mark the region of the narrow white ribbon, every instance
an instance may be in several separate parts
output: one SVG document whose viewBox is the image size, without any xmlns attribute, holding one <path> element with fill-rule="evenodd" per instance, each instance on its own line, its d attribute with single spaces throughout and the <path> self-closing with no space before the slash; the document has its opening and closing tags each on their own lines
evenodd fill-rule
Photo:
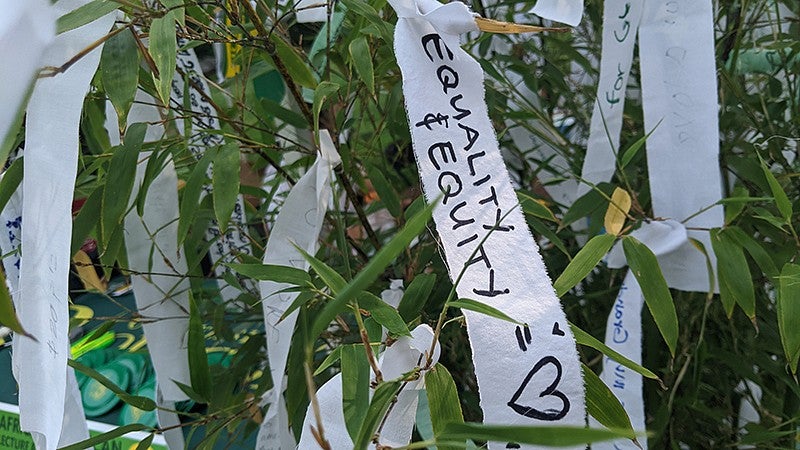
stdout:
<svg viewBox="0 0 800 450">
<path fill-rule="evenodd" d="M 78 131 L 84 98 L 99 63 L 102 44 L 82 57 L 64 72 L 37 82 L 27 108 L 25 165 L 23 183 L 23 221 L 27 229 L 22 237 L 23 257 L 21 261 L 19 297 L 15 302 L 17 314 L 26 328 L 39 342 L 20 336 L 13 341 L 13 363 L 19 387 L 21 430 L 30 431 L 38 449 L 56 449 L 63 424 L 67 384 L 66 362 L 69 355 L 68 328 L 68 277 L 70 262 L 72 218 L 71 210 L 79 149 Z M 59 67 L 106 34 L 113 23 L 114 14 L 109 14 L 86 25 L 59 35 L 45 53 L 42 63 L 48 66 Z M 57 15 L 63 15 L 89 2 L 85 0 L 61 0 L 53 6 Z"/>
<path fill-rule="evenodd" d="M 607 321 L 605 344 L 636 363 L 641 365 L 642 353 L 642 332 L 641 313 L 644 299 L 641 288 L 632 272 L 628 271 Z M 630 418 L 634 430 L 641 432 L 645 431 L 645 415 L 642 394 L 643 379 L 641 375 L 621 365 L 609 357 L 604 357 L 603 370 L 600 377 L 617 397 L 623 405 Z M 677 250 L 687 241 L 687 232 L 683 225 L 673 220 L 646 223 L 631 235 L 650 248 L 657 257 L 661 258 Z M 592 444 L 592 448 L 603 450 L 634 449 L 639 448 L 631 440 L 620 440 Z M 621 243 L 617 243 L 608 255 L 608 266 L 612 268 L 621 268 L 627 265 Z M 642 448 L 647 449 L 647 443 L 645 439 L 640 444 Z M 591 417 L 590 422 L 594 425 L 600 426 L 598 422 Z"/>
<path fill-rule="evenodd" d="M 317 160 L 290 191 L 276 220 L 267 243 L 263 263 L 297 268 L 308 271 L 309 265 L 295 246 L 311 254 L 315 254 L 318 247 L 318 237 L 332 197 L 332 169 L 341 162 L 333 142 L 327 131 L 323 129 L 319 134 L 320 154 Z M 297 310 L 282 320 L 279 320 L 297 297 L 297 292 L 281 292 L 291 285 L 270 281 L 260 281 L 259 286 L 262 298 L 270 373 L 273 381 L 273 388 L 265 394 L 264 400 L 269 406 L 259 430 L 257 445 L 257 450 L 295 448 L 294 439 L 289 429 L 283 398 L 284 376 L 289 349 L 297 317 Z"/>
<path fill-rule="evenodd" d="M 0 121 L 0 144 L 4 140 L 8 131 L 17 117 L 20 108 L 39 68 L 43 53 L 55 35 L 55 21 L 57 16 L 47 0 L 12 0 L 3 4 L 3 12 L 0 16 L 0 60 L 6 62 L 0 69 L 0 79 L 4 81 L 0 91 Z"/>
<path fill-rule="evenodd" d="M 136 204 L 151 152 L 142 152 L 139 157 L 133 189 L 129 203 L 129 212 L 125 219 L 125 243 L 128 256 L 128 268 L 133 271 L 131 279 L 138 312 L 147 320 L 142 326 L 157 380 L 157 401 L 159 408 L 174 409 L 174 402 L 189 399 L 174 381 L 191 385 L 186 341 L 189 321 L 189 284 L 185 276 L 187 272 L 186 261 L 177 246 L 178 200 L 177 177 L 172 160 L 168 158 L 165 165 L 151 183 L 146 194 L 142 216 L 138 215 Z M 155 99 L 139 90 L 127 118 L 128 125 L 135 123 L 149 123 L 145 136 L 145 142 L 155 142 L 163 137 L 164 129 Z M 112 145 L 119 145 L 118 120 L 113 107 L 107 102 L 107 127 Z M 173 428 L 163 434 L 171 450 L 177 450 L 185 447 L 181 428 Z M 161 427 L 169 427 L 180 423 L 176 413 L 159 409 L 158 420 Z"/>
<path fill-rule="evenodd" d="M 483 74 L 479 64 L 459 47 L 459 33 L 477 31 L 473 16 L 464 4 L 456 2 L 443 5 L 433 0 L 392 0 L 392 4 L 399 17 L 395 32 L 395 50 L 403 78 L 403 88 L 413 144 L 426 196 L 431 202 L 443 194 L 442 204 L 433 213 L 444 249 L 451 276 L 454 280 L 464 271 L 457 288 L 458 296 L 483 302 L 528 325 L 519 326 L 470 311 L 465 311 L 485 422 L 510 425 L 583 425 L 585 419 L 584 386 L 574 340 L 535 243 L 519 208 L 517 198 L 504 165 L 484 101 Z M 504 448 L 507 443 L 490 443 L 491 448 Z"/>
<path fill-rule="evenodd" d="M 224 143 L 223 136 L 212 132 L 220 128 L 216 112 L 207 99 L 211 94 L 207 80 L 202 75 L 200 63 L 193 49 L 182 49 L 189 41 L 182 39 L 178 40 L 179 49 L 176 63 L 177 69 L 187 75 L 190 82 L 188 87 L 189 103 L 192 117 L 190 130 L 185 130 L 179 126 L 179 130 L 183 135 L 188 132 L 189 150 L 197 159 L 201 158 L 207 149 Z M 239 254 L 253 255 L 250 241 L 246 234 L 247 226 L 245 212 L 245 203 L 242 195 L 238 195 L 232 218 L 232 226 L 227 229 L 223 235 L 215 218 L 206 233 L 207 239 L 212 242 L 209 253 L 220 288 L 220 296 L 225 301 L 231 301 L 238 297 L 240 291 L 221 278 L 229 270 L 223 263 L 236 262 Z M 172 82 L 171 100 L 175 107 L 182 108 L 186 87 L 183 75 L 177 73 Z M 238 280 L 240 285 L 251 292 L 255 292 L 255 285 L 251 279 L 240 277 Z M 202 195 L 209 195 L 212 189 L 211 185 L 205 185 Z M 209 179 L 213 173 L 213 164 L 208 169 Z"/>
<path fill-rule="evenodd" d="M 420 325 L 411 331 L 411 337 L 402 337 L 383 352 L 378 364 L 385 379 L 395 379 L 419 366 L 421 357 L 429 352 L 434 336 L 433 330 L 428 325 Z M 380 433 L 380 444 L 389 447 L 407 446 L 411 439 L 416 417 L 419 390 L 424 389 L 424 371 L 418 380 L 409 382 L 398 394 L 397 400 L 388 414 Z M 347 430 L 342 405 L 343 398 L 341 374 L 337 374 L 317 390 L 316 396 L 323 422 L 324 436 L 333 449 L 351 449 L 354 444 Z M 309 406 L 305 416 L 299 448 L 303 450 L 320 448 L 311 431 L 312 426 L 319 429 L 313 409 Z M 432 360 L 434 365 L 439 359 L 440 348 L 437 343 Z"/>
<path fill-rule="evenodd" d="M 580 22 L 582 17 L 584 4 L 583 0 L 538 0 L 530 12 L 544 18 L 573 26 L 577 26 Z"/>
</svg>

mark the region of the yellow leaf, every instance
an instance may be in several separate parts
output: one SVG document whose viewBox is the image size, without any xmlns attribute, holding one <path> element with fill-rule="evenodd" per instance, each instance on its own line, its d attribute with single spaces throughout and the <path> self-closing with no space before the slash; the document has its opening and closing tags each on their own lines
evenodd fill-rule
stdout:
<svg viewBox="0 0 800 450">
<path fill-rule="evenodd" d="M 614 235 L 618 235 L 624 226 L 626 216 L 631 206 L 631 196 L 623 189 L 617 187 L 613 192 L 609 206 L 605 216 L 604 225 L 607 233 Z"/>
</svg>

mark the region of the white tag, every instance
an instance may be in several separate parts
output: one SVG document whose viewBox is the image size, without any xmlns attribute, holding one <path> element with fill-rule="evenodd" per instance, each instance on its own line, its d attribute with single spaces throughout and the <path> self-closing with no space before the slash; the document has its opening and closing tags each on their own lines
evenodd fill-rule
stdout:
<svg viewBox="0 0 800 450">
<path fill-rule="evenodd" d="M 530 13 L 532 13 L 549 20 L 563 23 L 574 27 L 580 23 L 583 12 L 583 0 L 538 0 Z"/>
<path fill-rule="evenodd" d="M 683 220 L 698 214 L 685 222 L 689 236 L 702 242 L 711 260 L 711 266 L 716 268 L 716 259 L 712 250 L 708 231 L 699 231 L 723 226 L 723 209 L 721 205 L 710 207 L 722 198 L 719 160 L 719 135 L 717 90 L 714 47 L 712 0 L 680 0 L 667 2 L 648 1 L 646 5 L 639 30 L 644 118 L 647 131 L 655 129 L 647 141 L 647 159 L 654 216 Z M 709 287 L 705 256 L 688 241 L 679 250 L 658 259 L 669 287 L 687 291 L 707 292 Z M 696 214 L 707 206 L 707 211 Z"/>
<path fill-rule="evenodd" d="M 319 133 L 320 145 L 320 155 L 310 169 L 294 186 L 287 197 L 271 231 L 264 255 L 263 264 L 287 266 L 307 270 L 310 266 L 294 246 L 300 247 L 311 255 L 316 253 L 319 235 L 331 198 L 332 169 L 341 161 L 328 132 L 324 129 Z M 264 401 L 270 404 L 259 430 L 257 450 L 280 449 L 286 450 L 289 442 L 294 446 L 288 423 L 280 412 L 283 407 L 284 374 L 291 340 L 297 316 L 297 310 L 281 321 L 281 317 L 298 296 L 297 292 L 279 292 L 290 285 L 269 281 L 260 281 L 259 286 L 262 297 L 270 372 L 273 380 L 273 388 L 265 394 Z"/>
<path fill-rule="evenodd" d="M 477 30 L 473 16 L 463 4 L 455 2 L 444 5 L 432 0 L 410 1 L 397 0 L 391 2 L 399 17 L 395 32 L 395 50 L 403 78 L 403 88 L 413 144 L 426 197 L 432 201 L 443 195 L 442 202 L 433 214 L 453 280 L 465 269 L 457 289 L 459 296 L 485 303 L 528 325 L 524 327 L 465 310 L 485 423 L 509 425 L 583 425 L 585 420 L 584 387 L 574 340 L 535 243 L 524 219 L 501 156 L 484 100 L 483 73 L 479 64 L 460 48 L 458 33 Z M 505 448 L 506 443 L 492 443 L 490 448 Z"/>
<path fill-rule="evenodd" d="M 79 125 L 84 98 L 98 65 L 102 49 L 102 44 L 82 57 L 66 71 L 53 77 L 38 79 L 27 108 L 25 163 L 23 186 L 23 219 L 26 229 L 22 239 L 24 251 L 20 271 L 20 294 L 15 306 L 21 323 L 39 342 L 19 335 L 13 342 L 13 360 L 19 385 L 20 428 L 32 433 L 38 449 L 55 450 L 61 433 L 67 383 L 66 361 L 69 355 L 68 328 L 68 276 L 70 261 L 72 218 L 71 210 L 79 149 Z M 107 33 L 113 22 L 114 14 L 109 14 L 84 26 L 58 35 L 43 57 L 43 65 L 59 67 Z M 85 4 L 87 0 L 61 0 L 53 6 L 58 17 Z"/>
<path fill-rule="evenodd" d="M 188 89 L 192 118 L 188 148 L 197 159 L 201 158 L 207 149 L 225 143 L 222 135 L 209 132 L 220 128 L 214 108 L 205 98 L 211 95 L 207 80 L 201 74 L 199 61 L 193 48 L 178 51 L 176 63 L 177 68 L 187 75 L 191 83 Z M 226 302 L 236 299 L 240 293 L 238 289 L 227 284 L 221 277 L 229 270 L 223 263 L 237 262 L 237 254 L 253 255 L 250 241 L 246 234 L 247 227 L 243 195 L 238 195 L 230 226 L 223 236 L 215 219 L 212 220 L 206 235 L 208 240 L 213 242 L 208 252 L 220 287 L 220 296 Z M 177 108 L 183 109 L 185 82 L 182 74 L 176 73 L 172 83 L 171 100 Z M 239 277 L 238 281 L 243 288 L 255 292 L 255 283 L 249 278 Z M 212 186 L 206 185 L 203 190 L 202 196 L 211 194 Z M 179 121 L 178 129 L 183 135 L 187 132 Z M 187 44 L 187 40 L 179 39 L 178 44 L 180 48 Z M 208 168 L 209 179 L 213 176 L 213 165 Z"/>
<path fill-rule="evenodd" d="M 57 15 L 47 0 L 12 0 L 3 3 L 3 12 L 0 16 L 0 60 L 5 62 L 0 68 L 0 78 L 3 82 L 0 88 L 0 105 L 4 105 L 0 110 L 0 143 L 3 141 L 12 124 L 17 117 L 19 110 L 39 68 L 44 51 L 55 35 L 55 23 Z"/>
<path fill-rule="evenodd" d="M 637 33 L 644 5 L 643 1 L 623 0 L 606 0 L 604 4 L 603 33 L 599 80 L 597 90 L 597 98 L 594 104 L 588 141 L 581 177 L 586 182 L 578 185 L 577 197 L 581 197 L 592 190 L 592 185 L 610 181 L 616 169 L 616 161 L 619 151 L 620 135 L 628 81 L 632 63 Z"/>
<path fill-rule="evenodd" d="M 326 7 L 327 0 L 300 0 L 295 5 L 296 17 L 297 23 L 322 22 L 327 22 L 327 5 Z"/>
</svg>

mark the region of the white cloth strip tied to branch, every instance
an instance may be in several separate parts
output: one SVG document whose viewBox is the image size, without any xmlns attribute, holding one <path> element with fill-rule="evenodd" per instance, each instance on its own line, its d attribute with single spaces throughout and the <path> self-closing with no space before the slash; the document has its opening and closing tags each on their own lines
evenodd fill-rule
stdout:
<svg viewBox="0 0 800 450">
<path fill-rule="evenodd" d="M 16 311 L 22 324 L 38 341 L 19 335 L 13 342 L 13 365 L 19 386 L 20 428 L 31 433 L 37 448 L 51 450 L 57 447 L 63 426 L 67 385 L 67 359 L 69 355 L 68 326 L 68 290 L 72 221 L 71 210 L 79 150 L 79 126 L 83 102 L 99 63 L 102 45 L 98 45 L 63 72 L 37 81 L 27 109 L 25 158 L 26 162 L 23 181 L 23 222 L 27 228 L 22 238 L 23 256 L 21 260 L 19 294 L 15 300 Z M 113 14 L 109 14 L 82 27 L 60 34 L 45 52 L 42 62 L 45 66 L 59 67 L 104 36 L 113 25 Z M 60 0 L 53 7 L 58 17 L 86 4 L 87 0 Z"/>
<path fill-rule="evenodd" d="M 138 313 L 145 319 L 142 326 L 156 377 L 157 391 L 157 402 L 160 408 L 174 410 L 174 402 L 189 399 L 175 382 L 191 385 L 188 359 L 187 340 L 189 317 L 189 286 L 186 261 L 177 245 L 178 204 L 177 177 L 171 156 L 166 159 L 162 168 L 148 186 L 142 216 L 137 213 L 136 203 L 144 178 L 149 159 L 155 155 L 151 152 L 142 152 L 137 159 L 136 175 L 129 203 L 129 211 L 124 220 L 125 242 L 132 285 Z M 128 126 L 137 123 L 149 123 L 143 142 L 155 142 L 161 140 L 164 134 L 163 122 L 154 98 L 140 90 L 136 92 L 136 101 L 132 106 L 127 117 Z M 106 113 L 106 125 L 112 145 L 119 145 L 118 119 L 113 107 L 107 102 Z M 170 449 L 177 450 L 184 448 L 183 434 L 179 427 L 163 433 Z M 158 423 L 163 427 L 180 423 L 175 413 L 159 410 Z"/>
<path fill-rule="evenodd" d="M 572 26 L 577 26 L 580 22 L 582 17 L 584 4 L 584 0 L 538 0 L 533 8 L 530 12 L 544 18 L 563 23 Z"/>
<path fill-rule="evenodd" d="M 200 63 L 194 50 L 182 48 L 190 42 L 179 37 L 178 42 L 179 49 L 176 62 L 177 72 L 172 83 L 171 101 L 174 108 L 182 109 L 184 104 L 184 95 L 188 92 L 190 111 L 186 111 L 191 117 L 191 129 L 185 130 L 179 125 L 178 130 L 187 136 L 190 152 L 199 160 L 206 150 L 224 143 L 222 135 L 214 132 L 220 128 L 215 109 L 208 100 L 211 96 L 208 82 L 202 74 Z M 247 224 L 245 212 L 245 202 L 242 195 L 238 195 L 231 220 L 232 225 L 222 233 L 216 219 L 212 219 L 205 236 L 212 242 L 209 253 L 220 288 L 220 295 L 224 302 L 236 299 L 240 291 L 222 279 L 223 275 L 230 270 L 223 264 L 237 261 L 238 254 L 253 255 L 251 243 L 247 235 Z M 240 277 L 238 280 L 241 286 L 250 291 L 255 292 L 255 284 L 251 279 Z M 212 188 L 211 184 L 204 186 L 202 196 L 210 195 Z M 213 164 L 208 169 L 209 178 L 213 177 Z M 188 78 L 190 85 L 186 86 L 184 75 Z"/>
<path fill-rule="evenodd" d="M 0 80 L 4 80 L 0 93 L 0 123 L 0 144 L 5 139 L 6 135 L 19 113 L 24 100 L 39 68 L 43 53 L 55 35 L 55 23 L 57 15 L 47 0 L 11 0 L 3 3 L 3 12 L 0 16 L 0 60 L 5 62 L 0 69 Z"/>
<path fill-rule="evenodd" d="M 420 360 L 424 365 L 425 357 L 430 350 L 435 336 L 433 331 L 428 325 L 420 325 L 411 331 L 411 337 L 405 336 L 397 340 L 382 353 L 378 364 L 385 380 L 396 379 L 420 366 Z M 392 448 L 401 447 L 409 444 L 415 424 L 419 392 L 425 387 L 424 380 L 425 370 L 418 379 L 407 383 L 397 395 L 397 399 L 391 408 L 379 432 L 381 445 Z M 333 377 L 316 391 L 316 396 L 321 416 L 325 439 L 334 450 L 353 448 L 354 443 L 347 430 L 343 408 L 343 382 L 341 373 Z M 301 438 L 298 449 L 303 450 L 319 449 L 319 445 L 311 431 L 311 427 L 320 430 L 311 404 L 308 406 L 304 421 Z M 440 347 L 437 342 L 431 361 L 431 367 L 437 363 L 440 355 Z M 370 388 L 370 398 L 374 392 Z"/>
<path fill-rule="evenodd" d="M 638 33 L 643 105 L 646 131 L 652 133 L 646 142 L 649 181 L 654 216 L 673 220 L 646 224 L 639 232 L 647 236 L 647 244 L 655 253 L 669 287 L 689 291 L 706 291 L 710 288 L 705 255 L 692 245 L 691 238 L 702 242 L 714 268 L 716 263 L 707 229 L 723 225 L 723 208 L 713 205 L 721 199 L 721 180 L 718 159 L 719 147 L 712 7 L 711 0 L 680 0 L 671 2 L 619 0 L 607 0 L 604 6 L 603 41 L 600 77 L 586 157 L 583 167 L 583 179 L 588 183 L 579 187 L 579 195 L 588 192 L 591 184 L 609 181 L 616 169 L 626 88 L 632 60 L 635 38 Z M 641 361 L 641 295 L 636 294 L 638 286 L 629 273 L 607 322 L 606 344 L 635 361 Z M 623 402 L 637 430 L 643 429 L 643 404 L 640 375 L 629 372 L 630 378 L 622 389 L 615 373 L 619 365 L 606 358 L 602 377 Z M 611 444 L 594 444 L 599 448 L 621 448 L 632 444 L 620 440 Z M 654 235 L 653 228 L 666 225 L 673 226 L 673 233 Z M 609 255 L 609 267 L 623 267 L 625 262 L 613 257 L 618 248 Z M 625 344 L 617 342 L 622 329 L 627 331 Z M 675 239 L 675 233 L 682 233 L 682 239 Z"/>
<path fill-rule="evenodd" d="M 392 0 L 392 5 L 399 17 L 395 32 L 395 51 L 403 78 L 403 89 L 413 145 L 426 197 L 431 202 L 444 195 L 433 214 L 446 256 L 451 278 L 460 280 L 457 287 L 458 296 L 488 304 L 527 326 L 518 325 L 465 310 L 485 423 L 511 425 L 566 425 L 583 426 L 585 422 L 584 386 L 575 342 L 536 245 L 519 208 L 518 201 L 502 159 L 484 100 L 483 73 L 478 63 L 459 47 L 459 34 L 477 30 L 472 13 L 463 4 L 456 2 L 443 5 L 433 0 Z M 507 443 L 490 443 L 490 448 L 505 448 Z"/>
<path fill-rule="evenodd" d="M 307 272 L 309 265 L 297 248 L 298 247 L 310 254 L 316 254 L 320 230 L 332 198 L 333 169 L 341 161 L 334 144 L 327 130 L 321 130 L 319 134 L 319 156 L 312 166 L 291 189 L 276 219 L 265 249 L 263 264 L 298 268 Z M 256 450 L 279 449 L 287 450 L 294 448 L 296 444 L 289 428 L 283 394 L 285 388 L 284 377 L 289 350 L 298 312 L 294 311 L 281 321 L 281 318 L 298 296 L 298 292 L 283 292 L 290 284 L 262 280 L 259 284 L 264 315 L 268 362 L 274 387 L 264 395 L 264 402 L 270 404 L 258 433 Z"/>
</svg>

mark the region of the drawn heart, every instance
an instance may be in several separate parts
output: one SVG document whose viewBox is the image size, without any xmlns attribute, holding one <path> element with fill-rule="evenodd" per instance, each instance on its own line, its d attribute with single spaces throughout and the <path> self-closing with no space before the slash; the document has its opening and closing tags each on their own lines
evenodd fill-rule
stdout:
<svg viewBox="0 0 800 450">
<path fill-rule="evenodd" d="M 570 403 L 566 395 L 557 389 L 559 383 L 562 375 L 562 366 L 559 360 L 553 356 L 546 356 L 536 363 L 536 364 L 527 375 L 508 403 L 508 405 L 517 413 L 524 416 L 545 421 L 555 421 L 564 417 L 570 411 Z M 561 399 L 563 407 L 559 410 L 550 408 L 543 411 L 530 406 L 521 405 L 517 402 L 536 374 L 544 367 L 550 364 L 556 368 L 556 375 L 552 383 L 546 388 L 538 394 L 539 399 L 550 396 Z"/>
</svg>

